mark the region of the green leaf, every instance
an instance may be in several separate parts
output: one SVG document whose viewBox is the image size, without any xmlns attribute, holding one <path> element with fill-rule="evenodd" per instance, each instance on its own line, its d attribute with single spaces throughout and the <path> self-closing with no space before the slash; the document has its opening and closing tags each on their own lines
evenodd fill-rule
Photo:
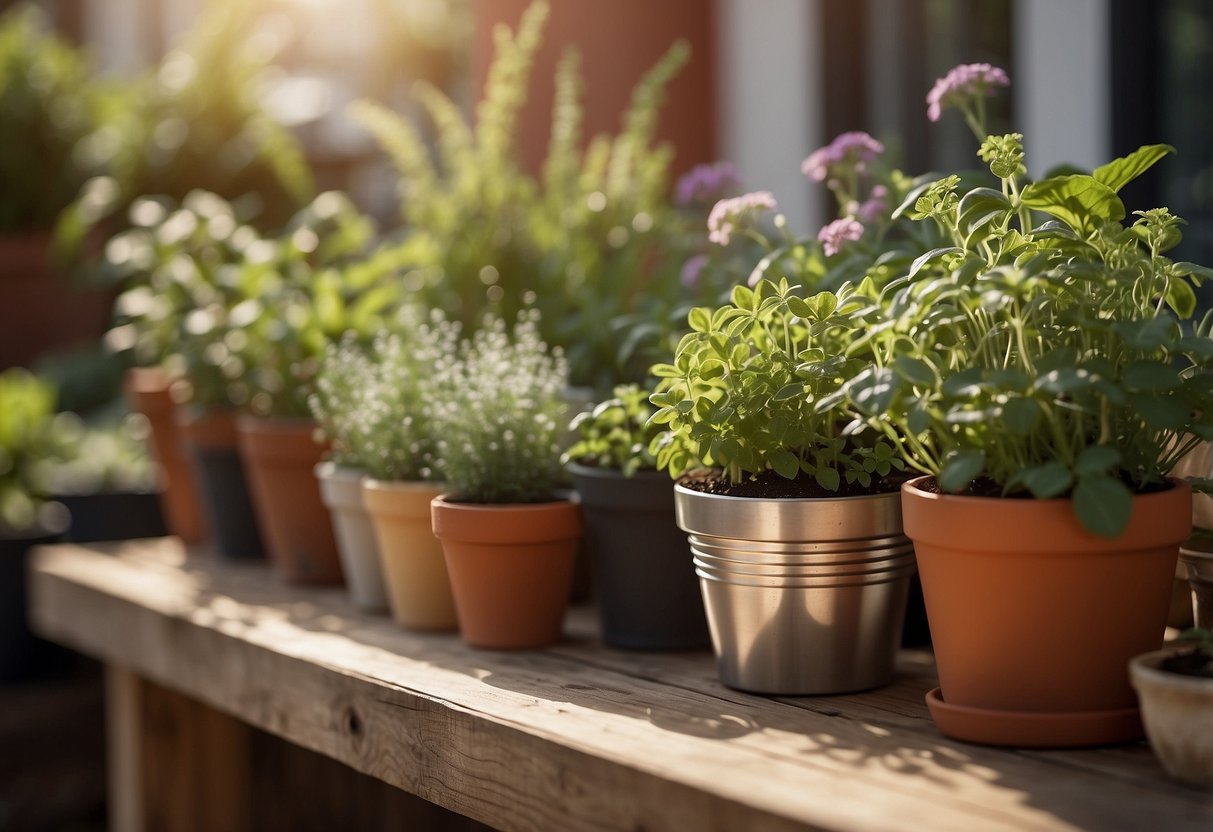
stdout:
<svg viewBox="0 0 1213 832">
<path fill-rule="evenodd" d="M 1135 361 L 1126 366 L 1122 375 L 1122 382 L 1130 391 L 1155 392 L 1170 390 L 1180 385 L 1181 381 L 1177 368 L 1170 364 L 1156 361 Z"/>
<path fill-rule="evenodd" d="M 1124 157 L 1118 158 L 1095 169 L 1092 177 L 1117 193 L 1128 183 L 1140 176 L 1160 160 L 1176 150 L 1171 146 L 1165 144 L 1145 145 Z"/>
<path fill-rule="evenodd" d="M 1132 496 L 1128 488 L 1118 479 L 1107 475 L 1081 478 L 1074 490 L 1073 501 L 1075 511 L 1083 526 L 1094 534 L 1108 538 L 1118 537 L 1126 529 L 1132 510 Z"/>
<path fill-rule="evenodd" d="M 772 451 L 768 454 L 768 459 L 772 469 L 781 476 L 788 479 L 794 479 L 800 471 L 800 460 L 796 455 L 785 449 L 780 448 Z"/>
<path fill-rule="evenodd" d="M 700 364 L 698 371 L 699 378 L 706 381 L 724 377 L 726 369 L 725 365 L 721 360 L 714 358 L 709 358 Z"/>
<path fill-rule="evenodd" d="M 1076 229 L 1086 232 L 1093 230 L 1098 223 L 1104 221 L 1121 222 L 1125 216 L 1125 207 L 1114 190 L 1089 175 L 1072 175 L 1048 179 L 1028 185 L 1022 192 L 1021 203 L 1025 206 L 1054 216 Z"/>
<path fill-rule="evenodd" d="M 1175 277 L 1169 281 L 1166 302 L 1181 320 L 1191 318 L 1195 311 L 1197 303 L 1196 294 L 1190 283 L 1181 277 Z"/>
<path fill-rule="evenodd" d="M 832 492 L 837 491 L 841 482 L 839 473 L 836 469 L 826 466 L 819 466 L 814 474 L 814 478 L 821 487 Z"/>
<path fill-rule="evenodd" d="M 908 356 L 900 355 L 894 359 L 893 369 L 897 375 L 913 384 L 925 387 L 933 385 L 935 381 L 935 374 L 929 364 L 922 360 Z"/>
<path fill-rule="evenodd" d="M 1075 461 L 1074 472 L 1080 477 L 1092 477 L 1106 474 L 1120 464 L 1122 456 L 1119 450 L 1108 446 L 1097 445 L 1088 447 L 1082 450 Z"/>
<path fill-rule="evenodd" d="M 1024 471 L 1021 478 L 1026 488 L 1038 499 L 1048 499 L 1062 495 L 1069 490 L 1074 481 L 1074 477 L 1068 468 L 1060 461 L 1054 461 Z"/>
<path fill-rule="evenodd" d="M 1202 284 L 1205 280 L 1213 280 L 1213 268 L 1203 266 L 1189 262 L 1183 261 L 1173 263 L 1173 270 L 1176 275 L 1183 276 L 1190 276 L 1194 278 L 1194 282 L 1198 285 Z"/>
<path fill-rule="evenodd" d="M 964 490 L 985 468 L 985 455 L 983 451 L 977 450 L 963 450 L 955 452 L 948 456 L 943 465 L 939 477 L 939 484 L 942 490 L 949 493 L 955 493 Z"/>
<path fill-rule="evenodd" d="M 668 424 L 676 418 L 678 411 L 673 407 L 667 406 L 659 409 L 649 418 L 649 423 L 657 425 Z"/>
<path fill-rule="evenodd" d="M 706 332 L 710 330 L 711 326 L 711 310 L 706 307 L 694 307 L 688 315 L 688 323 L 692 330 L 699 332 Z"/>
<path fill-rule="evenodd" d="M 650 374 L 658 378 L 681 378 L 683 374 L 673 365 L 666 363 L 660 363 L 652 366 L 649 370 Z"/>
<path fill-rule="evenodd" d="M 796 295 L 787 297 L 787 301 L 788 310 L 794 315 L 803 319 L 810 319 L 815 317 L 813 308 L 804 300 Z"/>
<path fill-rule="evenodd" d="M 1026 435 L 1032 431 L 1039 422 L 1042 415 L 1041 407 L 1035 399 L 1022 397 L 1009 399 L 1002 407 L 1001 414 L 1002 421 L 1007 430 L 1016 435 Z"/>
<path fill-rule="evenodd" d="M 936 248 L 925 253 L 914 260 L 909 271 L 909 277 L 914 277 L 923 267 L 932 262 L 939 259 L 948 254 L 955 253 L 961 253 L 961 249 L 953 246 Z"/>
<path fill-rule="evenodd" d="M 772 397 L 772 401 L 784 401 L 802 395 L 805 389 L 804 384 L 800 383 L 792 383 L 784 386 Z"/>
<path fill-rule="evenodd" d="M 754 294 L 746 285 L 736 285 L 732 291 L 731 298 L 733 305 L 743 310 L 752 311 L 754 304 Z"/>
<path fill-rule="evenodd" d="M 1158 430 L 1176 430 L 1184 428 L 1190 419 L 1190 413 L 1188 407 L 1181 401 L 1167 397 L 1163 397 L 1147 394 L 1136 394 L 1131 397 L 1131 404 L 1148 426 Z"/>
</svg>

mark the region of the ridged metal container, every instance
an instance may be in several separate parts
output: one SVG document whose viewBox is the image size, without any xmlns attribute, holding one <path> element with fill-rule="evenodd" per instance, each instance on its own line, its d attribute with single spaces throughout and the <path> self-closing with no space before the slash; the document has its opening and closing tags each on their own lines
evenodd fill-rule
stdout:
<svg viewBox="0 0 1213 832">
<path fill-rule="evenodd" d="M 687 533 L 705 605 L 721 681 L 730 687 L 757 693 L 788 695 L 835 694 L 879 687 L 891 681 L 904 617 L 910 578 L 916 569 L 912 544 L 902 533 L 900 495 L 896 493 L 859 497 L 814 499 L 766 499 L 705 494 L 678 485 L 675 489 L 677 523 Z"/>
</svg>

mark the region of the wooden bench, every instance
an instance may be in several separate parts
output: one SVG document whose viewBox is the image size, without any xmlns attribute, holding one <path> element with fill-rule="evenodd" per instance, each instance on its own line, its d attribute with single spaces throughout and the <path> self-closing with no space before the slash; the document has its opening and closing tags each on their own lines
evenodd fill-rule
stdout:
<svg viewBox="0 0 1213 832">
<path fill-rule="evenodd" d="M 37 552 L 31 577 L 32 619 L 40 632 L 108 664 L 112 810 L 116 828 L 248 829 L 249 765 L 240 727 L 261 729 L 468 818 L 506 830 L 964 830 L 1042 829 L 1213 830 L 1213 797 L 1168 782 L 1145 742 L 1112 748 L 1050 752 L 989 749 L 950 741 L 938 734 L 926 714 L 922 694 L 935 684 L 929 652 L 904 651 L 896 683 L 882 690 L 844 697 L 761 698 L 721 687 L 709 653 L 649 654 L 606 649 L 596 640 L 592 610 L 573 609 L 563 644 L 540 652 L 499 653 L 470 650 L 453 634 L 417 634 L 352 608 L 341 590 L 283 587 L 264 565 L 227 564 L 169 538 L 107 545 L 46 547 Z M 191 767 L 180 748 L 168 754 L 183 771 L 166 787 L 163 760 L 145 736 L 153 726 L 146 700 L 165 689 L 191 707 L 178 707 L 175 735 L 208 764 Z M 173 787 L 192 796 L 175 813 L 149 810 L 157 793 Z M 307 794 L 282 794 L 274 800 L 305 803 Z"/>
</svg>

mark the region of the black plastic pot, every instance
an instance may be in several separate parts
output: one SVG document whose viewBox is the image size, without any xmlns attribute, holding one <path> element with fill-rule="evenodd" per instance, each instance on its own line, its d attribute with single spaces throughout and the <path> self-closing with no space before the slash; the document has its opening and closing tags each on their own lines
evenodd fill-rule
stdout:
<svg viewBox="0 0 1213 832">
<path fill-rule="evenodd" d="M 191 468 L 215 549 L 220 555 L 234 559 L 263 558 L 264 549 L 238 447 L 234 416 L 223 412 L 212 412 L 199 417 L 188 410 L 178 408 L 177 421 L 185 453 Z"/>
<path fill-rule="evenodd" d="M 124 492 L 74 495 L 60 495 L 55 499 L 66 507 L 71 519 L 65 538 L 71 542 L 109 541 L 166 536 L 168 533 L 160 507 L 160 495 L 154 492 Z"/>
<path fill-rule="evenodd" d="M 685 534 L 675 524 L 673 481 L 662 472 L 640 472 L 629 478 L 616 471 L 572 464 L 568 467 L 582 502 L 595 591 L 598 599 L 603 641 L 613 647 L 649 650 L 680 650 L 704 648 L 711 645 L 700 591 Z"/>
<path fill-rule="evenodd" d="M 35 636 L 27 620 L 28 610 L 27 581 L 30 552 L 33 547 L 62 541 L 63 532 L 36 529 L 19 536 L 0 535 L 0 682 L 22 681 L 56 671 L 69 662 L 70 652 Z"/>
</svg>

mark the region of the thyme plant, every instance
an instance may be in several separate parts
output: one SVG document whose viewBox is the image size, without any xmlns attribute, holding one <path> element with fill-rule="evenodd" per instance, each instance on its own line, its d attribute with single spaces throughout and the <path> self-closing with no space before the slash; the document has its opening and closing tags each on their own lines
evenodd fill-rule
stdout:
<svg viewBox="0 0 1213 832">
<path fill-rule="evenodd" d="M 566 421 L 567 404 L 563 394 L 568 378 L 568 367 L 560 348 L 549 348 L 540 337 L 537 311 L 524 309 L 510 332 L 501 318 L 491 318 L 460 346 L 457 357 L 436 367 L 432 389 L 437 390 L 433 410 L 437 434 L 437 454 L 442 475 L 457 500 L 475 503 L 533 503 L 553 500 L 561 482 L 560 441 Z"/>
</svg>

